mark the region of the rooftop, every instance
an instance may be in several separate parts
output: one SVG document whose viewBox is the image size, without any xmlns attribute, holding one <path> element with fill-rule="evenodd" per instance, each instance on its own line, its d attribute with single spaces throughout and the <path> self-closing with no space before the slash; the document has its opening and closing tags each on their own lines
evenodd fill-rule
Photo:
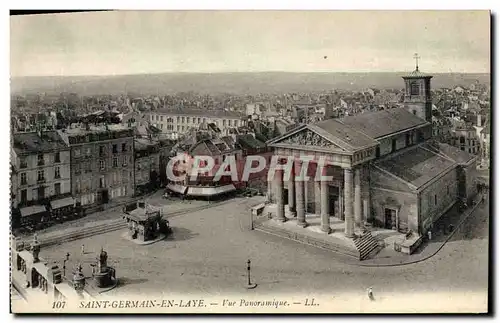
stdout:
<svg viewBox="0 0 500 323">
<path fill-rule="evenodd" d="M 403 108 L 395 108 L 392 109 L 370 112 L 359 114 L 358 115 L 345 117 L 339 120 L 342 123 L 347 126 L 357 130 L 365 134 L 370 137 L 375 139 L 418 126 L 428 124 L 426 120 L 420 118 Z"/>
<path fill-rule="evenodd" d="M 431 75 L 425 74 L 419 71 L 418 68 L 408 74 L 403 76 L 403 78 L 432 78 L 432 76 Z"/>
<path fill-rule="evenodd" d="M 242 135 L 237 135 L 237 140 L 238 144 L 245 148 L 250 149 L 263 148 L 267 147 L 265 143 L 257 139 L 251 134 L 244 134 Z"/>
<path fill-rule="evenodd" d="M 453 161 L 437 153 L 427 149 L 422 146 L 416 146 L 411 149 L 409 149 L 403 152 L 378 161 L 375 164 L 384 170 L 400 178 L 406 182 L 411 184 L 418 188 L 435 178 L 440 174 L 444 172 L 455 164 Z"/>
<path fill-rule="evenodd" d="M 205 146 L 209 153 L 213 156 L 219 155 L 228 152 L 230 152 L 238 148 L 236 144 L 231 136 L 225 136 L 220 138 L 208 139 L 202 140 L 192 146 L 189 150 L 191 153 L 195 151 L 199 145 L 205 145 Z"/>
<path fill-rule="evenodd" d="M 125 216 L 133 219 L 137 221 L 146 221 L 149 217 L 158 215 L 160 211 L 157 207 L 155 207 L 146 204 L 144 207 L 138 207 L 135 209 L 127 213 Z"/>
<path fill-rule="evenodd" d="M 442 155 L 460 164 L 466 164 L 475 159 L 476 156 L 468 153 L 468 152 L 460 150 L 459 148 L 446 144 L 438 142 L 427 142 L 422 146 L 434 152 Z"/>
<path fill-rule="evenodd" d="M 339 146 L 350 150 L 374 145 L 379 144 L 367 135 L 350 126 L 344 124 L 337 119 L 328 119 L 309 126 L 314 131 L 328 139 Z"/>
<path fill-rule="evenodd" d="M 163 108 L 150 112 L 153 113 L 170 115 L 189 116 L 205 117 L 230 118 L 237 118 L 239 119 L 244 115 L 239 113 L 231 111 L 219 110 L 195 109 L 171 109 Z"/>
<path fill-rule="evenodd" d="M 131 129 L 131 128 L 121 124 L 104 124 L 100 125 L 89 125 L 88 129 L 84 125 L 65 129 L 65 133 L 70 136 L 73 135 L 80 135 L 92 133 L 102 133 L 118 131 L 123 131 Z"/>
<path fill-rule="evenodd" d="M 70 149 L 65 143 L 62 137 L 58 133 L 57 131 L 43 131 L 40 137 L 38 132 L 16 133 L 13 136 L 13 146 L 14 150 L 18 153 L 34 153 L 56 151 L 61 150 L 65 150 Z"/>
<path fill-rule="evenodd" d="M 134 141 L 134 146 L 135 150 L 142 150 L 146 149 L 150 147 L 159 146 L 159 142 L 155 140 L 151 140 L 143 138 L 135 138 Z"/>
</svg>

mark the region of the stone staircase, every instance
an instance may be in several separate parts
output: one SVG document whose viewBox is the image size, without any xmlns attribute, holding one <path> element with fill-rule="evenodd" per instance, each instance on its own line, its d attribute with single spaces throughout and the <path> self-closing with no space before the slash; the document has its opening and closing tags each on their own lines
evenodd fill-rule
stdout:
<svg viewBox="0 0 500 323">
<path fill-rule="evenodd" d="M 369 258 L 374 255 L 379 251 L 380 251 L 381 247 L 376 239 L 372 235 L 370 232 L 368 232 L 354 239 L 354 243 L 359 253 L 359 259 L 364 260 Z"/>
<path fill-rule="evenodd" d="M 254 223 L 254 229 L 258 231 L 294 241 L 327 250 L 345 256 L 355 259 L 359 259 L 359 255 L 357 251 L 354 247 L 349 248 L 349 247 L 345 245 L 340 243 L 336 243 L 315 238 L 302 234 L 295 233 L 285 229 L 281 229 L 276 227 L 271 227 L 261 223 Z"/>
</svg>

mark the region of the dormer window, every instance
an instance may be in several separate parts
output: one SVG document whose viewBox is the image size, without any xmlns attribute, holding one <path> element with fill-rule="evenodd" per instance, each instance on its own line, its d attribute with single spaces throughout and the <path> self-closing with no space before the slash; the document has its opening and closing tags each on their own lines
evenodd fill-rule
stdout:
<svg viewBox="0 0 500 323">
<path fill-rule="evenodd" d="M 42 153 L 38 154 L 38 166 L 44 165 L 44 155 L 45 154 Z"/>
<path fill-rule="evenodd" d="M 24 158 L 20 158 L 20 168 L 27 168 L 27 160 Z"/>
</svg>

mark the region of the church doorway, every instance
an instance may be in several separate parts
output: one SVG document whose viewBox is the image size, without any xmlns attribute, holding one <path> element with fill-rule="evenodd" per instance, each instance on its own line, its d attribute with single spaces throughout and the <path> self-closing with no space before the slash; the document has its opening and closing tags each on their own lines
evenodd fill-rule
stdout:
<svg viewBox="0 0 500 323">
<path fill-rule="evenodd" d="M 329 206 L 329 212 L 330 216 L 338 216 L 340 212 L 339 211 L 339 201 L 340 191 L 338 186 L 329 186 L 329 196 L 328 200 Z"/>
<path fill-rule="evenodd" d="M 289 197 L 289 192 L 288 188 L 284 188 L 283 193 L 283 195 L 284 205 L 288 205 L 289 201 L 288 199 Z"/>
<path fill-rule="evenodd" d="M 391 208 L 385 208 L 385 223 L 384 228 L 389 229 L 398 229 L 396 228 L 397 224 L 397 220 L 396 217 L 397 215 L 396 210 L 395 210 Z"/>
</svg>

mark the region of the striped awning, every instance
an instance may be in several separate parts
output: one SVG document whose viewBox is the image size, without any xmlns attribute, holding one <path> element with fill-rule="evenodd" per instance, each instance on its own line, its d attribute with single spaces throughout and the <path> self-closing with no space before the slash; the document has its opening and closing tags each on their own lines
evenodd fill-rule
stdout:
<svg viewBox="0 0 500 323">
<path fill-rule="evenodd" d="M 185 194 L 187 187 L 182 185 L 170 183 L 170 184 L 167 185 L 167 189 L 168 189 L 174 192 L 182 194 Z"/>
<path fill-rule="evenodd" d="M 187 195 L 192 196 L 213 196 L 237 190 L 236 189 L 236 188 L 232 183 L 228 185 L 216 187 L 189 187 L 188 190 Z"/>
<path fill-rule="evenodd" d="M 50 202 L 52 210 L 53 209 L 57 209 L 75 204 L 75 201 L 73 197 L 68 197 L 62 199 L 54 200 Z"/>
<path fill-rule="evenodd" d="M 26 207 L 20 209 L 21 215 L 23 217 L 24 217 L 45 212 L 47 211 L 45 206 L 41 205 L 35 205 Z"/>
</svg>

